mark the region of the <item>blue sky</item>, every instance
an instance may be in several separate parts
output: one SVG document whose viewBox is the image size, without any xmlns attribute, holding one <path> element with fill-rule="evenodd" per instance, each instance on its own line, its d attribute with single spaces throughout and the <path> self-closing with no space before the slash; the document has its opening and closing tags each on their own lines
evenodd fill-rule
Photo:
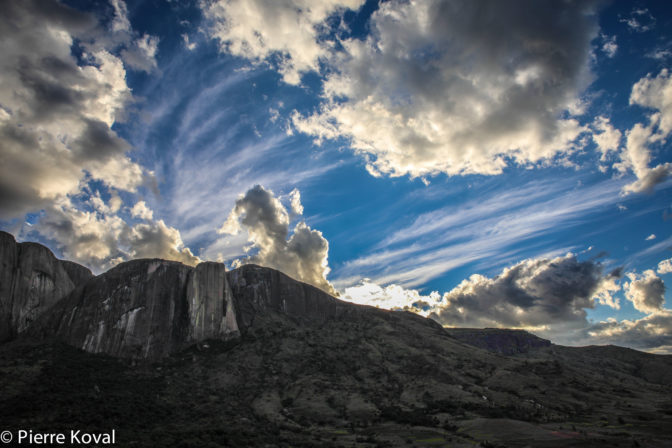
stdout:
<svg viewBox="0 0 672 448">
<path fill-rule="evenodd" d="M 672 10 L 665 2 L 606 2 L 366 1 L 136 1 L 56 2 L 14 2 L 3 20 L 3 85 L 0 89 L 2 144 L 0 227 L 20 239 L 43 242 L 58 254 L 101 272 L 132 257 L 163 257 L 189 263 L 215 259 L 233 267 L 248 261 L 271 266 L 349 300 L 389 308 L 406 308 L 431 317 L 445 325 L 522 327 L 560 343 L 577 345 L 613 343 L 655 352 L 672 351 L 672 314 L 666 282 L 672 281 L 672 153 L 669 142 L 672 126 Z"/>
</svg>

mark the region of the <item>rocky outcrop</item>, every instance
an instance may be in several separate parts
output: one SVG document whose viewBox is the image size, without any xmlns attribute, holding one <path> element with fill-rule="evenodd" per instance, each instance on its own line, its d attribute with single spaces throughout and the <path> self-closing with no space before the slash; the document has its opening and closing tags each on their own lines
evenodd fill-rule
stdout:
<svg viewBox="0 0 672 448">
<path fill-rule="evenodd" d="M 543 347 L 547 347 L 551 345 L 550 341 L 536 336 L 526 331 L 522 330 L 487 328 L 483 329 L 465 328 L 446 328 L 446 331 L 453 337 L 467 344 L 481 348 L 489 351 L 507 355 L 526 353 L 532 350 Z"/>
<path fill-rule="evenodd" d="M 195 268 L 177 262 L 155 259 L 143 259 L 123 263 L 90 281 L 85 286 L 74 291 L 57 305 L 35 330 L 42 336 L 53 335 L 69 344 L 94 353 L 104 353 L 121 357 L 159 359 L 191 343 L 214 338 L 224 338 L 239 334 L 231 290 L 228 284 L 224 265 L 216 263 L 203 263 Z"/>
<path fill-rule="evenodd" d="M 297 281 L 273 269 L 250 265 L 228 272 L 223 264 L 207 262 L 193 268 L 177 262 L 145 259 L 123 263 L 87 282 L 58 303 L 32 330 L 33 335 L 41 337 L 54 337 L 89 352 L 134 358 L 158 359 L 196 342 L 212 339 L 225 339 L 244 333 L 257 322 L 267 319 L 280 318 L 319 324 L 356 307 L 333 298 L 319 289 Z"/>
<path fill-rule="evenodd" d="M 89 280 L 93 275 L 87 268 L 72 262 L 57 259 L 49 249 L 37 243 L 17 243 L 11 234 L 0 231 L 0 341 L 8 340 L 23 332 L 42 314 L 79 285 Z"/>
<path fill-rule="evenodd" d="M 242 266 L 227 273 L 229 283 L 232 289 L 239 327 L 244 332 L 253 325 L 256 318 L 266 315 L 270 312 L 277 313 L 294 320 L 318 324 L 347 312 L 353 312 L 357 306 L 338 300 L 316 287 L 295 280 L 276 270 L 251 264 Z"/>
<path fill-rule="evenodd" d="M 195 341 L 212 338 L 225 337 L 239 333 L 234 306 L 233 295 L 228 283 L 225 266 L 220 263 L 206 262 L 198 265 L 191 273 L 187 287 L 187 297 L 190 321 L 189 332 L 189 339 Z"/>
</svg>

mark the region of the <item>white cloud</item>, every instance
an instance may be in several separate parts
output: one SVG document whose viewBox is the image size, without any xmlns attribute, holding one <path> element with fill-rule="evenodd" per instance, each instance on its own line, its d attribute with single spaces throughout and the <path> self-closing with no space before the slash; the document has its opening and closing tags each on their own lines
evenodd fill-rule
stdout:
<svg viewBox="0 0 672 448">
<path fill-rule="evenodd" d="M 290 193 L 290 204 L 292 213 L 296 215 L 302 215 L 304 210 L 303 206 L 301 202 L 301 198 L 299 190 L 295 187 Z"/>
<path fill-rule="evenodd" d="M 658 264 L 657 271 L 658 274 L 663 274 L 672 273 L 672 258 L 664 260 L 663 260 Z"/>
<path fill-rule="evenodd" d="M 185 48 L 186 48 L 191 51 L 195 50 L 197 47 L 197 43 L 191 41 L 189 35 L 185 33 L 186 34 L 182 34 L 182 36 Z"/>
<path fill-rule="evenodd" d="M 615 56 L 618 49 L 618 45 L 616 43 L 616 36 L 609 36 L 602 34 L 601 36 L 603 41 L 601 49 L 607 57 L 612 58 Z"/>
<path fill-rule="evenodd" d="M 621 19 L 620 22 L 625 23 L 631 31 L 638 32 L 644 32 L 652 30 L 656 24 L 656 20 L 651 14 L 648 9 L 644 8 L 633 8 L 633 9 L 629 17 Z"/>
<path fill-rule="evenodd" d="M 665 286 L 662 280 L 657 276 L 653 270 L 646 270 L 640 275 L 633 273 L 626 274 L 631 282 L 623 284 L 626 298 L 631 301 L 634 307 L 638 310 L 645 313 L 656 313 L 662 311 L 664 302 Z"/>
<path fill-rule="evenodd" d="M 655 234 L 651 234 L 645 238 L 646 241 L 650 241 L 656 239 L 656 235 Z"/>
<path fill-rule="evenodd" d="M 657 313 L 649 315 L 637 320 L 624 320 L 620 321 L 612 320 L 605 321 L 594 324 L 587 328 L 586 332 L 587 338 L 582 342 L 588 344 L 616 344 L 660 354 L 672 354 L 672 313 L 668 310 L 663 310 Z"/>
<path fill-rule="evenodd" d="M 395 284 L 391 284 L 383 287 L 367 279 L 363 279 L 356 285 L 345 288 L 344 292 L 341 296 L 341 299 L 359 304 L 373 306 L 385 309 L 398 310 L 408 310 L 426 316 L 436 308 L 440 303 L 442 299 L 441 295 L 435 290 L 428 295 L 423 295 L 414 289 L 407 289 Z"/>
<path fill-rule="evenodd" d="M 201 261 L 185 247 L 178 230 L 165 224 L 163 220 L 153 221 L 147 215 L 148 209 L 136 206 L 132 209 L 145 213 L 145 222 L 131 226 L 115 213 L 117 200 L 113 195 L 106 205 L 97 193 L 90 200 L 95 209 L 90 211 L 82 210 L 71 203 L 69 199 L 58 200 L 48 207 L 37 223 L 30 228 L 30 232 L 37 232 L 55 243 L 66 258 L 83 264 L 98 272 L 106 270 L 120 262 L 136 258 L 160 258 L 179 261 L 193 266 Z"/>
<path fill-rule="evenodd" d="M 157 68 L 157 63 L 156 58 L 158 51 L 159 39 L 157 37 L 145 34 L 128 43 L 126 48 L 121 51 L 121 55 L 125 63 L 130 67 L 135 70 L 143 71 L 149 73 Z"/>
<path fill-rule="evenodd" d="M 655 78 L 649 75 L 639 80 L 633 87 L 629 104 L 641 106 L 655 110 L 649 117 L 649 124 L 646 126 L 640 123 L 635 124 L 627 133 L 627 141 L 625 149 L 621 155 L 621 163 L 614 164 L 616 168 L 623 172 L 630 169 L 638 179 L 624 188 L 624 194 L 645 192 L 650 191 L 659 183 L 663 182 L 672 172 L 672 163 L 661 163 L 651 168 L 650 164 L 652 157 L 649 145 L 663 141 L 672 131 L 672 78 L 667 69 L 663 69 Z"/>
<path fill-rule="evenodd" d="M 134 192 L 144 181 L 142 168 L 126 156 L 131 147 L 112 130 L 114 123 L 124 118 L 124 108 L 132 99 L 123 63 L 108 47 L 97 22 L 93 17 L 52 1 L 38 2 L 8 2 L 1 18 L 0 34 L 3 42 L 3 56 L 0 62 L 1 83 L 0 88 L 0 137 L 3 141 L 2 156 L 4 162 L 0 166 L 0 218 L 8 219 L 35 211 L 79 192 L 87 174 L 111 187 Z M 78 60 L 73 55 L 73 48 L 78 45 L 82 53 Z M 120 21 L 114 21 L 112 25 L 121 29 L 127 27 Z M 120 1 L 115 7 L 123 5 Z"/>
<path fill-rule="evenodd" d="M 328 242 L 319 231 L 311 229 L 305 222 L 299 222 L 289 235 L 289 215 L 286 209 L 271 191 L 257 184 L 237 200 L 235 205 L 218 233 L 234 235 L 244 229 L 248 232 L 249 251 L 256 249 L 257 253 L 240 260 L 233 264 L 253 263 L 277 269 L 298 280 L 310 283 L 332 294 L 336 293 L 326 277 L 330 270 L 328 266 Z"/>
<path fill-rule="evenodd" d="M 566 179 L 565 181 L 537 182 L 483 196 L 458 206 L 447 206 L 418 215 L 413 222 L 386 236 L 370 252 L 361 254 L 359 258 L 351 260 L 335 269 L 336 284 L 340 287 L 350 286 L 341 279 L 359 279 L 366 277 L 379 284 L 397 283 L 405 287 L 417 287 L 455 268 L 479 261 L 487 268 L 519 255 L 517 247 L 523 242 L 549 234 L 560 226 L 572 226 L 594 213 L 604 213 L 618 201 L 622 183 L 612 180 L 576 190 L 576 179 Z M 574 249 L 567 247 L 558 253 L 565 253 Z M 582 201 L 576 201 L 577 193 L 581 195 Z"/>
<path fill-rule="evenodd" d="M 319 61 L 328 56 L 331 50 L 329 41 L 324 39 L 326 30 L 324 22 L 332 15 L 347 9 L 357 9 L 363 4 L 363 0 L 329 0 L 316 2 L 309 0 L 220 0 L 216 1 L 200 2 L 204 15 L 208 23 L 208 31 L 212 37 L 219 41 L 221 49 L 234 55 L 246 58 L 256 63 L 268 62 L 275 57 L 274 63 L 286 82 L 290 84 L 298 84 L 302 73 L 309 71 L 319 71 Z"/>
<path fill-rule="evenodd" d="M 596 144 L 599 150 L 602 154 L 601 161 L 605 161 L 609 153 L 617 151 L 619 149 L 622 133 L 611 125 L 609 119 L 602 116 L 597 116 L 592 125 L 595 132 L 592 133 L 592 137 Z"/>
<path fill-rule="evenodd" d="M 144 201 L 139 201 L 131 208 L 131 216 L 139 218 L 145 220 L 153 220 L 153 212 L 147 205 Z"/>
<path fill-rule="evenodd" d="M 366 40 L 351 39 L 343 42 L 344 51 L 330 61 L 332 70 L 324 84 L 324 102 L 314 114 L 305 116 L 295 113 L 292 121 L 297 130 L 315 136 L 318 143 L 326 139 L 346 138 L 354 149 L 368 161 L 367 169 L 374 175 L 424 177 L 442 172 L 451 175 L 471 174 L 499 174 L 510 163 L 528 164 L 551 163 L 555 157 L 564 157 L 580 146 L 576 138 L 588 130 L 565 112 L 573 110 L 591 79 L 590 68 L 591 42 L 598 32 L 594 2 L 562 3 L 517 2 L 513 4 L 504 2 L 438 1 L 414 2 L 391 1 L 382 4 L 370 19 L 371 32 Z"/>
</svg>

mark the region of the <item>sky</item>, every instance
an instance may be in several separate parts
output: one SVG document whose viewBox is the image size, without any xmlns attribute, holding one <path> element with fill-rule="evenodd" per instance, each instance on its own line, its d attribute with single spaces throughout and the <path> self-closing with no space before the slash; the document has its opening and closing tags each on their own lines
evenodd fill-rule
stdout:
<svg viewBox="0 0 672 448">
<path fill-rule="evenodd" d="M 41 241 L 58 256 L 78 262 L 100 273 L 128 259 L 158 257 L 194 265 L 202 261 L 220 261 L 232 269 L 248 262 L 273 267 L 351 302 L 421 313 L 447 326 L 523 328 L 562 345 L 614 344 L 656 353 L 672 353 L 672 245 L 672 6 L 666 2 L 426 0 L 419 1 L 331 0 L 95 0 L 6 0 L 0 20 L 0 227 L 22 241 Z"/>
</svg>

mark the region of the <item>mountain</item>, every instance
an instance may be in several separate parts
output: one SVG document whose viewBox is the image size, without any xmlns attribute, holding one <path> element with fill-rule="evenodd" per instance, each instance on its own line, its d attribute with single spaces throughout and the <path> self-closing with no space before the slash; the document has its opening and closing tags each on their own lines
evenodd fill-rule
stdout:
<svg viewBox="0 0 672 448">
<path fill-rule="evenodd" d="M 448 329 L 418 315 L 349 304 L 272 269 L 249 265 L 228 272 L 218 263 L 203 263 L 194 268 L 163 260 L 136 260 L 121 264 L 103 274 L 76 282 L 68 274 L 70 291 L 54 286 L 37 308 L 35 319 L 0 347 L 0 418 L 4 430 L 30 429 L 46 432 L 81 431 L 104 432 L 115 429 L 119 446 L 287 446 L 495 446 L 518 447 L 669 446 L 672 441 L 672 358 L 613 346 L 573 348 L 554 345 L 527 332 L 497 329 Z M 13 270 L 1 273 L 3 298 L 11 297 L 19 304 L 28 303 L 4 282 L 15 284 L 29 272 L 45 272 L 24 262 L 20 271 L 3 250 L 2 266 Z M 43 284 L 62 284 L 56 267 Z"/>
<path fill-rule="evenodd" d="M 58 260 L 48 248 L 36 243 L 17 243 L 11 234 L 0 231 L 0 342 L 8 340 L 25 331 L 35 320 L 60 299 L 67 295 L 77 286 L 83 284 L 94 276 L 89 269 L 69 261 Z"/>
</svg>

